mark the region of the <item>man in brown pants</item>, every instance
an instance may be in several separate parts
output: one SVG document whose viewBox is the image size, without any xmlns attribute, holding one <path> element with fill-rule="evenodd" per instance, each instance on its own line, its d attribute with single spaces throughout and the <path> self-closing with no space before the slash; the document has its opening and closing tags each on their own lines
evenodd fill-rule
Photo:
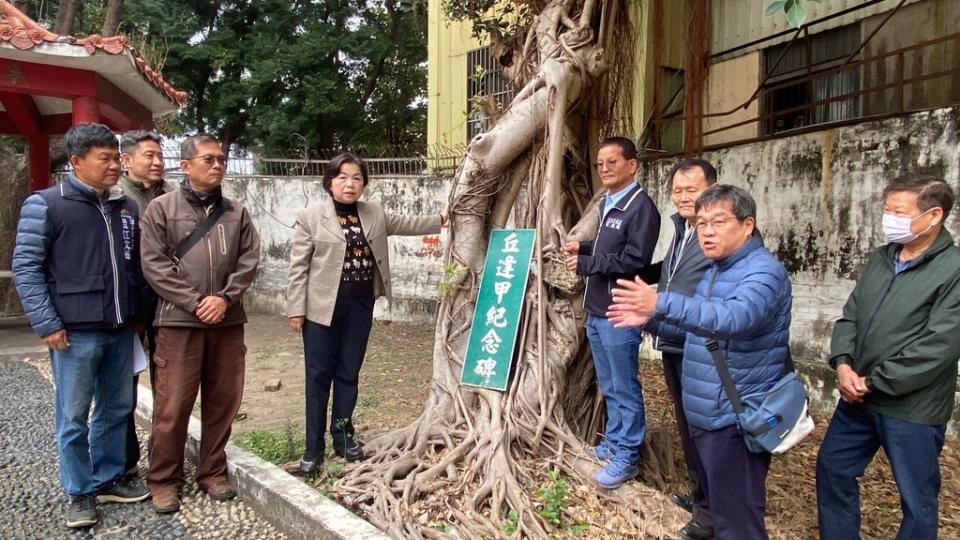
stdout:
<svg viewBox="0 0 960 540">
<path fill-rule="evenodd" d="M 181 167 L 186 176 L 179 190 L 160 196 L 149 204 L 142 221 L 141 255 L 146 279 L 160 297 L 154 324 L 158 328 L 155 358 L 154 415 L 147 481 L 153 498 L 154 509 L 161 514 L 179 510 L 179 490 L 183 482 L 183 461 L 188 422 L 199 389 L 202 393 L 201 414 L 202 435 L 197 470 L 197 486 L 215 500 L 227 500 L 237 495 L 228 481 L 225 448 L 231 432 L 231 426 L 241 402 L 244 378 L 244 324 L 246 320 L 241 297 L 255 278 L 261 241 L 248 213 L 239 203 L 223 198 L 220 187 L 226 168 L 226 157 L 219 143 L 210 135 L 194 135 L 181 144 Z"/>
</svg>

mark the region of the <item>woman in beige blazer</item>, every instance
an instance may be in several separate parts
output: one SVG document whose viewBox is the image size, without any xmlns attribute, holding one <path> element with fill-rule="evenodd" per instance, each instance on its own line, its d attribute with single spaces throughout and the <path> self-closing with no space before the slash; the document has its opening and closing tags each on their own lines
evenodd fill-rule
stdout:
<svg viewBox="0 0 960 540">
<path fill-rule="evenodd" d="M 314 475 L 324 458 L 324 438 L 327 406 L 332 383 L 333 395 L 331 431 L 335 453 L 349 461 L 361 460 L 364 454 L 356 442 L 351 419 L 358 396 L 358 380 L 372 323 L 374 302 L 377 297 L 391 295 L 387 236 L 392 235 L 418 235 L 438 233 L 446 220 L 443 215 L 405 216 L 386 213 L 379 204 L 359 200 L 369 180 L 366 164 L 347 152 L 333 159 L 324 169 L 323 184 L 331 198 L 298 212 L 291 254 L 288 294 L 288 315 L 291 327 L 303 335 L 306 378 L 306 450 L 299 467 L 304 475 Z"/>
</svg>

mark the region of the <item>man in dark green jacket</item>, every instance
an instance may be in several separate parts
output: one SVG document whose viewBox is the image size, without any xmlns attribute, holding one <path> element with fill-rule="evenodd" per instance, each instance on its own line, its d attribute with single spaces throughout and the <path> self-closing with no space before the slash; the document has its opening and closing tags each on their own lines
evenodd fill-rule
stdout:
<svg viewBox="0 0 960 540">
<path fill-rule="evenodd" d="M 119 185 L 125 196 L 134 201 L 141 218 L 150 201 L 164 193 L 164 164 L 162 148 L 162 138 L 155 132 L 143 130 L 127 131 L 121 138 L 120 143 L 121 157 L 125 172 L 120 178 Z M 133 405 L 127 417 L 125 472 L 128 477 L 139 476 L 138 464 L 140 457 L 140 447 L 136 432 L 135 415 L 139 374 L 135 374 L 133 378 L 134 393 Z M 153 380 L 153 355 L 155 348 L 155 331 L 152 324 L 157 298 L 153 291 L 146 291 L 150 293 L 139 299 L 139 307 L 143 315 L 144 329 L 138 329 L 141 341 L 145 339 L 149 354 L 149 368 L 151 384 Z"/>
<path fill-rule="evenodd" d="M 940 474 L 938 458 L 943 446 L 945 429 L 954 407 L 960 351 L 960 249 L 943 226 L 955 199 L 951 189 L 943 180 L 928 175 L 910 174 L 895 179 L 884 191 L 883 230 L 888 244 L 878 249 L 868 261 L 833 330 L 830 363 L 837 371 L 841 398 L 822 444 L 817 461 L 817 489 L 820 533 L 823 540 L 859 539 L 860 517 L 858 480 L 881 446 L 888 456 L 901 498 L 903 516 L 897 540 L 921 540 L 937 538 Z"/>
</svg>

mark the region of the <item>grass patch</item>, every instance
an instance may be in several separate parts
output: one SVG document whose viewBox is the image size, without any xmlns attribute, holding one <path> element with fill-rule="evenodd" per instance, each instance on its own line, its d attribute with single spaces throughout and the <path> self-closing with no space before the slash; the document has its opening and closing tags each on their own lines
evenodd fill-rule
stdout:
<svg viewBox="0 0 960 540">
<path fill-rule="evenodd" d="M 302 456 L 305 449 L 305 440 L 303 435 L 291 425 L 288 424 L 286 428 L 279 432 L 261 431 L 254 431 L 235 435 L 233 439 L 236 444 L 250 451 L 265 460 L 278 465 L 297 459 Z"/>
</svg>

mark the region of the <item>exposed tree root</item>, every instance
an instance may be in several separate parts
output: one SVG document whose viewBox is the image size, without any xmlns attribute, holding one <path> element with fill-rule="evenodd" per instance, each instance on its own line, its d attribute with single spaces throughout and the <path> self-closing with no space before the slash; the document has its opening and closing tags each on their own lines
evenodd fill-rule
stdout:
<svg viewBox="0 0 960 540">
<path fill-rule="evenodd" d="M 584 156 L 577 135 L 585 131 L 584 117 L 597 91 L 596 82 L 606 68 L 605 41 L 613 16 L 608 10 L 620 9 L 615 0 L 551 0 L 541 10 L 522 49 L 512 55 L 525 65 L 513 66 L 511 73 L 534 73 L 491 129 L 472 139 L 450 194 L 451 228 L 446 262 L 460 269 L 449 282 L 451 292 L 439 305 L 431 388 L 423 414 L 409 426 L 376 436 L 365 442 L 366 461 L 348 467 L 331 492 L 395 538 L 545 538 L 557 531 L 538 513 L 545 503 L 535 495 L 551 468 L 563 471 L 576 497 L 589 499 L 608 508 L 610 519 L 600 521 L 565 508 L 562 518 L 567 524 L 580 520 L 611 536 L 642 535 L 671 539 L 684 518 L 653 488 L 634 483 L 610 494 L 597 491 L 589 477 L 600 465 L 588 456 L 604 419 L 583 331 L 579 279 L 563 270 L 557 254 L 566 238 L 590 238 L 596 227 L 596 197 L 590 200 L 591 156 Z M 460 386 L 459 381 L 490 229 L 510 223 L 512 210 L 513 224 L 537 228 L 537 249 L 521 321 L 516 358 L 507 392 Z M 674 474 L 668 437 L 652 429 L 643 449 L 645 482 L 661 488 L 664 476 Z"/>
</svg>

